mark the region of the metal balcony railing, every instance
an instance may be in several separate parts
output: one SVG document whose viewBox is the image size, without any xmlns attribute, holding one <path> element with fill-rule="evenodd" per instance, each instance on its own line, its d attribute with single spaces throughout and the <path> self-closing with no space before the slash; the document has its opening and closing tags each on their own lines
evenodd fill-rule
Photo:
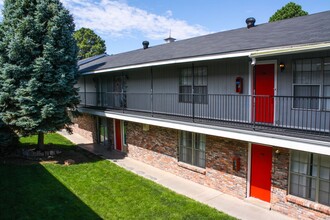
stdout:
<svg viewBox="0 0 330 220">
<path fill-rule="evenodd" d="M 283 132 L 290 130 L 320 133 L 325 136 L 329 136 L 330 124 L 330 98 L 312 97 L 270 96 L 264 96 L 233 94 L 213 94 L 203 95 L 199 94 L 157 93 L 127 93 L 105 92 L 101 93 L 91 92 L 80 92 L 81 106 L 90 107 L 100 107 L 125 113 L 146 114 L 153 117 L 163 117 L 168 116 L 175 117 L 179 117 L 183 120 L 201 123 L 207 123 L 218 122 L 237 127 L 269 128 L 284 129 Z"/>
</svg>

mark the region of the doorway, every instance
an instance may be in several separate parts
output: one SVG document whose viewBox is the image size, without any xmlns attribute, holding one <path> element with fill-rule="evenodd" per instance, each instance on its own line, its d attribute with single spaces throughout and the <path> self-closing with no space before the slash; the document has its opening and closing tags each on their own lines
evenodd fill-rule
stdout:
<svg viewBox="0 0 330 220">
<path fill-rule="evenodd" d="M 121 121 L 116 119 L 114 120 L 115 134 L 115 149 L 119 151 L 122 151 L 122 138 L 121 125 Z"/>
<path fill-rule="evenodd" d="M 256 94 L 255 101 L 255 121 L 265 123 L 274 123 L 274 101 L 275 79 L 275 70 L 274 72 L 275 64 L 258 64 L 255 68 L 255 96 Z"/>
<path fill-rule="evenodd" d="M 252 144 L 251 155 L 251 175 L 250 192 L 250 196 L 270 203 L 271 193 L 271 180 L 272 158 L 272 148 L 270 147 L 260 145 Z"/>
</svg>

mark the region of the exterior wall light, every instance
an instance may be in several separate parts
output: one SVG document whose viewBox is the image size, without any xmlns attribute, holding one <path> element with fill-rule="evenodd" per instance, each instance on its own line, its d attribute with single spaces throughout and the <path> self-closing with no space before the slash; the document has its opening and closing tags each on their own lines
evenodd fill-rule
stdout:
<svg viewBox="0 0 330 220">
<path fill-rule="evenodd" d="M 281 62 L 279 65 L 281 71 L 282 73 L 285 68 L 285 64 Z"/>
</svg>

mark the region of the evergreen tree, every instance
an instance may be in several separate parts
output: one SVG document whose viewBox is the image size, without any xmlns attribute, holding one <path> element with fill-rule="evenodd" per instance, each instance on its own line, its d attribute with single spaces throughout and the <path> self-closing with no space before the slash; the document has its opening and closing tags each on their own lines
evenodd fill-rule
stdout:
<svg viewBox="0 0 330 220">
<path fill-rule="evenodd" d="M 285 6 L 278 10 L 269 18 L 269 22 L 273 22 L 275 21 L 282 20 L 290 18 L 297 17 L 301 16 L 308 15 L 308 12 L 304 11 L 301 6 L 292 2 L 287 3 Z"/>
<path fill-rule="evenodd" d="M 77 42 L 78 48 L 79 46 L 79 51 L 78 55 L 79 59 L 82 59 L 105 53 L 106 50 L 105 41 L 98 36 L 93 30 L 86 28 L 81 28 L 74 33 L 74 36 Z"/>
<path fill-rule="evenodd" d="M 0 119 L 0 157 L 12 152 L 16 147 L 18 143 L 18 135 L 12 130 Z"/>
<path fill-rule="evenodd" d="M 3 21 L 0 28 L 0 118 L 13 129 L 24 135 L 39 134 L 38 146 L 43 149 L 43 134 L 49 132 L 54 132 L 64 128 L 71 129 L 67 126 L 72 124 L 68 114 L 68 109 L 75 110 L 79 100 L 77 90 L 74 86 L 77 81 L 77 49 L 75 41 L 73 37 L 74 29 L 74 23 L 72 17 L 59 0 L 4 0 Z"/>
</svg>

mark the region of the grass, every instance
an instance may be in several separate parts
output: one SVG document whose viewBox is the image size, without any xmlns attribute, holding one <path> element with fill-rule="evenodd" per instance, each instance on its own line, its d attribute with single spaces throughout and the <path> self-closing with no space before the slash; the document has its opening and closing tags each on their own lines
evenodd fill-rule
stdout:
<svg viewBox="0 0 330 220">
<path fill-rule="evenodd" d="M 210 207 L 183 196 L 175 193 L 149 180 L 145 179 L 122 168 L 106 160 L 95 159 L 87 163 L 82 163 L 69 166 L 47 163 L 21 166 L 17 165 L 0 164 L 0 219 L 199 219 L 235 219 Z"/>
<path fill-rule="evenodd" d="M 54 148 L 67 149 L 71 149 L 76 147 L 73 143 L 59 134 L 57 133 L 48 133 L 50 134 L 45 134 L 44 143 L 46 146 L 46 148 Z M 35 148 L 37 147 L 38 135 L 31 135 L 33 136 L 21 137 L 20 140 L 20 147 L 23 148 Z"/>
</svg>

